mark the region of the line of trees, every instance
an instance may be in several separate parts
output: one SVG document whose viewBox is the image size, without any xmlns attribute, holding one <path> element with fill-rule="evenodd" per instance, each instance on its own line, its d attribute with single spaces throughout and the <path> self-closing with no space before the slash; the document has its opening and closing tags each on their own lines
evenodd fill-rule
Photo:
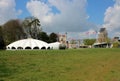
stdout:
<svg viewBox="0 0 120 81">
<path fill-rule="evenodd" d="M 49 36 L 46 32 L 42 31 L 42 30 L 40 22 L 38 18 L 34 17 L 28 17 L 23 20 L 16 19 L 10 20 L 1 26 L 0 27 L 0 49 L 6 48 L 5 47 L 5 46 L 15 41 L 22 39 L 28 38 L 32 38 L 40 40 L 42 40 L 49 43 L 56 42 L 58 38 L 57 34 L 55 33 L 51 33 Z"/>
<path fill-rule="evenodd" d="M 95 43 L 96 39 L 84 39 L 83 42 L 85 45 L 91 45 L 91 46 Z"/>
</svg>

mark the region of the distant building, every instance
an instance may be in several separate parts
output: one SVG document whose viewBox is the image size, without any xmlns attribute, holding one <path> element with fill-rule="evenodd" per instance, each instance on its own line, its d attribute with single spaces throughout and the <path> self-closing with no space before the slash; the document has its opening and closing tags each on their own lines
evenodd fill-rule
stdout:
<svg viewBox="0 0 120 81">
<path fill-rule="evenodd" d="M 66 34 L 59 34 L 58 37 L 58 41 L 62 44 L 66 45 L 67 43 L 67 38 Z"/>
<path fill-rule="evenodd" d="M 77 40 L 71 39 L 73 40 L 69 40 L 69 48 L 77 48 Z"/>
<path fill-rule="evenodd" d="M 108 34 L 106 28 L 101 28 L 98 34 L 98 38 L 97 41 L 98 43 L 107 42 L 108 36 Z"/>
<path fill-rule="evenodd" d="M 101 28 L 99 32 L 98 33 L 98 37 L 96 43 L 95 43 L 92 45 L 96 48 L 110 48 L 111 44 L 112 43 L 108 43 L 108 34 L 106 28 Z"/>
<path fill-rule="evenodd" d="M 114 37 L 112 40 L 112 42 L 119 42 L 119 37 Z"/>
</svg>

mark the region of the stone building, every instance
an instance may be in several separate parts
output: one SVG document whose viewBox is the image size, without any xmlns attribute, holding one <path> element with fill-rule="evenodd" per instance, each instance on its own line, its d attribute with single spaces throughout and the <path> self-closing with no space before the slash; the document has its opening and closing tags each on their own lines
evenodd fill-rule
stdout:
<svg viewBox="0 0 120 81">
<path fill-rule="evenodd" d="M 108 34 L 106 28 L 101 28 L 98 34 L 98 38 L 97 41 L 98 43 L 107 42 L 108 36 Z"/>
<path fill-rule="evenodd" d="M 66 34 L 59 34 L 58 37 L 59 40 L 58 41 L 62 44 L 66 45 L 67 41 L 67 37 Z"/>
<path fill-rule="evenodd" d="M 96 48 L 110 48 L 111 46 L 111 44 L 108 39 L 108 34 L 106 28 L 101 28 L 99 32 L 98 33 L 98 37 L 96 43 L 95 43 L 92 45 Z"/>
<path fill-rule="evenodd" d="M 115 37 L 112 39 L 112 43 L 117 42 L 119 42 L 119 37 Z"/>
</svg>

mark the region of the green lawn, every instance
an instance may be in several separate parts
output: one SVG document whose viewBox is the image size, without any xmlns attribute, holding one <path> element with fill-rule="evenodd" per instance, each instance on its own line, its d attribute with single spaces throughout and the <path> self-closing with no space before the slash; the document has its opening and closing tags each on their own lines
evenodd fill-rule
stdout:
<svg viewBox="0 0 120 81">
<path fill-rule="evenodd" d="M 75 49 L 73 50 L 50 50 L 44 51 L 46 50 L 34 51 L 36 50 L 32 51 L 0 51 L 0 81 L 120 81 L 120 49 Z"/>
</svg>

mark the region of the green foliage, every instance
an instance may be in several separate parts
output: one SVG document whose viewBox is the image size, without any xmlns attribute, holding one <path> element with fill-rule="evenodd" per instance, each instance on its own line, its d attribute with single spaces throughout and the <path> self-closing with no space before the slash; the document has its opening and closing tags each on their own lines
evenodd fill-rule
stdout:
<svg viewBox="0 0 120 81">
<path fill-rule="evenodd" d="M 40 32 L 38 35 L 38 39 L 41 40 L 46 41 L 44 42 L 49 42 L 49 37 L 46 32 Z"/>
<path fill-rule="evenodd" d="M 83 41 L 85 45 L 93 45 L 95 43 L 96 39 L 84 39 Z"/>
<path fill-rule="evenodd" d="M 107 37 L 106 41 L 107 39 L 107 43 L 110 43 L 111 41 L 111 39 Z"/>
<path fill-rule="evenodd" d="M 58 37 L 56 33 L 52 33 L 49 35 L 49 39 L 51 43 L 56 42 L 58 39 Z"/>
<path fill-rule="evenodd" d="M 39 19 L 35 17 L 27 17 L 27 19 L 26 17 L 24 21 L 23 21 L 16 19 L 17 20 L 12 19 L 14 20 L 10 20 L 3 25 L 3 27 L 0 27 L 0 47 L 1 46 L 3 47 L 1 44 L 5 45 L 4 46 L 9 44 L 17 40 L 24 39 L 24 38 L 33 37 L 31 38 L 42 40 L 49 43 L 55 42 L 59 39 L 58 38 L 57 34 L 53 33 L 52 33 L 48 36 L 46 32 L 42 32 L 42 29 L 40 27 L 41 25 Z M 3 41 L 1 40 L 4 39 Z"/>
<path fill-rule="evenodd" d="M 5 44 L 6 45 L 7 45 L 17 40 L 22 39 L 30 37 L 29 36 L 36 39 L 39 37 L 37 37 L 39 33 L 40 31 L 41 33 L 41 28 L 40 27 L 41 25 L 39 19 L 38 19 L 35 17 L 28 17 L 27 19 L 26 17 L 24 21 L 22 21 L 18 19 L 16 19 L 10 20 L 3 25 L 2 30 L 3 35 L 2 36 L 4 40 Z M 0 33 L 1 36 L 1 32 Z M 1 31 L 1 28 L 0 30 Z"/>
<path fill-rule="evenodd" d="M 118 42 L 114 42 L 113 44 L 113 48 L 117 48 L 120 47 L 120 43 Z"/>
<path fill-rule="evenodd" d="M 71 40 L 70 43 L 72 44 L 76 44 L 77 43 L 76 40 Z"/>
<path fill-rule="evenodd" d="M 48 36 L 46 32 L 40 32 L 38 35 L 38 39 L 41 40 L 42 40 L 49 43 L 56 42 L 58 38 L 57 35 L 58 34 L 52 33 L 49 35 Z"/>
<path fill-rule="evenodd" d="M 36 51 L 32 50 L 16 51 L 0 51 L 0 62 L 1 68 L 0 66 L 1 74 L 0 72 L 1 77 L 0 78 L 1 81 L 119 81 L 120 79 L 120 58 L 119 60 L 120 54 L 120 50 L 115 48 L 113 49 L 81 49 L 63 50 L 44 50 Z M 2 76 L 1 73 L 2 73 L 3 73 Z"/>
</svg>

